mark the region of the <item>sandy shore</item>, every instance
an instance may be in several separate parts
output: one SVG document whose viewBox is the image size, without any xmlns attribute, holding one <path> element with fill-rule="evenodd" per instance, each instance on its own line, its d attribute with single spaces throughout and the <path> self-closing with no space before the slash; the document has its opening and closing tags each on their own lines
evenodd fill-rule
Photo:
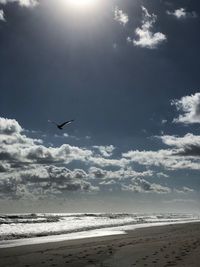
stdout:
<svg viewBox="0 0 200 267">
<path fill-rule="evenodd" d="M 189 223 L 185 224 L 151 227 L 129 231 L 127 235 L 109 236 L 59 242 L 36 245 L 30 245 L 12 248 L 6 248 L 0 249 L 0 267 L 12 266 L 23 267 L 38 266 L 59 266 L 80 267 L 84 266 L 91 267 L 115 267 L 144 266 L 165 267 L 169 266 L 190 267 L 200 267 L 200 223 Z"/>
</svg>

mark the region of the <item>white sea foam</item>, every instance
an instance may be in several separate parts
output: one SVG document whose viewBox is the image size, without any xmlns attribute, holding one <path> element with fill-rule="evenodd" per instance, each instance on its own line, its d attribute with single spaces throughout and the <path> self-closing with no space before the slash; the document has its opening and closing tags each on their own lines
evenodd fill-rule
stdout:
<svg viewBox="0 0 200 267">
<path fill-rule="evenodd" d="M 52 242 L 58 241 L 96 236 L 101 236 L 117 234 L 124 234 L 126 230 L 134 229 L 139 227 L 143 227 L 157 225 L 173 223 L 186 222 L 199 220 L 199 216 L 188 214 L 159 214 L 155 215 L 137 214 L 103 214 L 97 213 L 99 214 L 22 214 L 0 215 L 0 237 L 1 235 L 0 247 L 5 247 L 16 246 L 26 244 L 30 244 Z"/>
</svg>

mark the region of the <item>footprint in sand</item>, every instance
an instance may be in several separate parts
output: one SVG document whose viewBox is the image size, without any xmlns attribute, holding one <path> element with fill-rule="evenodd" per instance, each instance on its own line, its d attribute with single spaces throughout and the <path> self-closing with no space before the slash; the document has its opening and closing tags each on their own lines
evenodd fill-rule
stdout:
<svg viewBox="0 0 200 267">
<path fill-rule="evenodd" d="M 94 263 L 94 260 L 88 260 L 88 263 Z"/>
<path fill-rule="evenodd" d="M 181 256 L 186 256 L 188 254 L 184 252 L 183 253 L 182 251 Z"/>
</svg>

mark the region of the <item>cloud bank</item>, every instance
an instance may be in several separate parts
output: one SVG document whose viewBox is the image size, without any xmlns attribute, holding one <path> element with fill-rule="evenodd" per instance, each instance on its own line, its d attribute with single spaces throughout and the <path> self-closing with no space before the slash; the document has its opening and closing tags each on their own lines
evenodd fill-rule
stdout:
<svg viewBox="0 0 200 267">
<path fill-rule="evenodd" d="M 117 158 L 113 158 L 114 146 L 94 146 L 90 148 L 79 147 L 66 144 L 56 147 L 45 145 L 43 140 L 31 138 L 26 135 L 30 132 L 24 130 L 18 122 L 14 119 L 0 118 L 0 171 L 1 175 L 0 180 L 0 194 L 1 198 L 22 199 L 36 199 L 60 197 L 65 197 L 78 191 L 83 194 L 97 193 L 100 191 L 125 192 L 164 194 L 174 192 L 192 192 L 194 191 L 172 188 L 163 184 L 164 178 L 169 177 L 161 169 L 173 171 L 186 169 L 189 170 L 200 170 L 200 136 L 196 136 L 192 134 L 188 134 L 182 137 L 166 135 L 158 137 L 167 148 L 156 151 L 145 151 L 131 150 L 122 154 Z M 140 171 L 134 169 L 134 163 L 141 165 Z M 161 183 L 155 182 L 154 177 L 161 178 Z M 74 167 L 74 164 L 81 167 Z"/>
<path fill-rule="evenodd" d="M 42 139 L 34 139 L 27 136 L 28 131 L 25 131 L 15 119 L 0 118 L 0 160 L 1 158 L 0 171 L 1 175 L 0 182 L 0 194 L 2 198 L 8 197 L 13 199 L 26 198 L 39 198 L 61 196 L 78 191 L 83 192 L 96 192 L 105 187 L 106 183 L 111 184 L 111 180 L 123 181 L 137 177 L 148 177 L 152 176 L 152 171 L 137 172 L 130 168 L 126 168 L 127 163 L 126 159 L 118 159 L 110 158 L 114 150 L 114 146 L 95 146 L 90 149 L 64 144 L 58 147 L 46 146 Z M 70 164 L 76 163 L 84 167 L 82 168 L 70 168 Z M 106 170 L 105 167 L 109 168 L 116 168 L 119 170 Z M 119 184 L 118 189 L 122 190 L 123 183 Z M 101 182 L 106 181 L 105 184 Z"/>
</svg>

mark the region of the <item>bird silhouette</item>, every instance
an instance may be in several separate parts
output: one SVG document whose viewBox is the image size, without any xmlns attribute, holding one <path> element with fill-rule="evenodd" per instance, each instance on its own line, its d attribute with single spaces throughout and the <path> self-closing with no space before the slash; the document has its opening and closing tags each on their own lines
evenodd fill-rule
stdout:
<svg viewBox="0 0 200 267">
<path fill-rule="evenodd" d="M 70 120 L 65 122 L 61 124 L 59 124 L 53 121 L 49 120 L 47 121 L 50 122 L 56 125 L 58 129 L 62 130 L 64 126 L 73 122 L 75 120 Z"/>
</svg>

